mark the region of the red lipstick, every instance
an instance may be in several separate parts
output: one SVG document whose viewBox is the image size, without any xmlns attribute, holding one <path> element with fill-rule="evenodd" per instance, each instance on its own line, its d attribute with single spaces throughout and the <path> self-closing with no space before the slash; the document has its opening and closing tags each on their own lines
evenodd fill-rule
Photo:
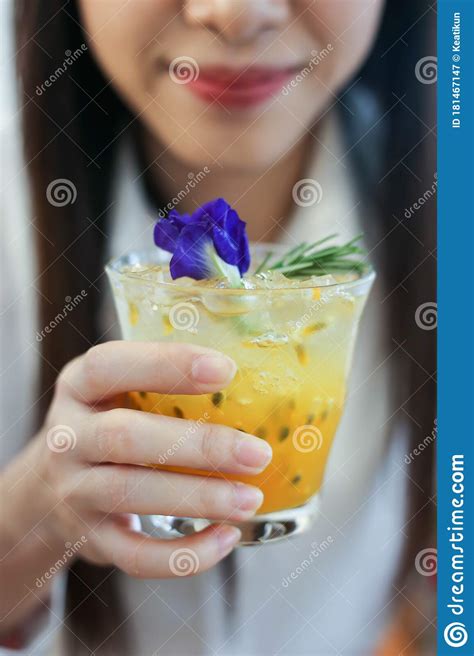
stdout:
<svg viewBox="0 0 474 656">
<path fill-rule="evenodd" d="M 267 67 L 252 67 L 240 70 L 223 67 L 211 67 L 201 68 L 197 77 L 188 83 L 187 87 L 194 93 L 206 102 L 217 102 L 224 106 L 245 108 L 258 104 L 270 98 L 281 90 L 284 85 L 296 72 L 295 68 L 278 69 Z"/>
</svg>

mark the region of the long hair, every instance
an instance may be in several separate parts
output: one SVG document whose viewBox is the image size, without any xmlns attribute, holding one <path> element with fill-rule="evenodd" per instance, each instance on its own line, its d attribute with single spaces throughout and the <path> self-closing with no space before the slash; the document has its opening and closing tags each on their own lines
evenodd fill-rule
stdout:
<svg viewBox="0 0 474 656">
<path fill-rule="evenodd" d="M 121 135 L 136 121 L 100 71 L 88 49 L 75 0 L 18 0 L 16 4 L 17 63 L 21 87 L 24 147 L 37 226 L 36 239 L 41 294 L 39 312 L 41 326 L 62 310 L 65 298 L 86 289 L 88 297 L 74 308 L 74 324 L 64 321 L 56 327 L 54 340 L 42 340 L 40 423 L 50 402 L 56 376 L 65 363 L 100 340 L 98 321 L 107 221 L 114 204 L 112 189 L 116 154 Z M 364 228 L 386 290 L 385 308 L 389 316 L 389 346 L 398 353 L 397 375 L 393 387 L 394 410 L 406 420 L 411 449 L 432 432 L 435 413 L 435 388 L 432 376 L 435 360 L 434 332 L 422 330 L 414 319 L 419 306 L 435 300 L 435 202 L 425 203 L 408 222 L 406 212 L 432 184 L 435 169 L 432 132 L 434 87 L 421 83 L 415 70 L 418 60 L 433 53 L 429 39 L 434 30 L 434 17 L 427 1 L 403 2 L 388 0 L 375 46 L 368 60 L 343 91 L 340 112 L 349 151 L 364 206 L 378 217 Z M 83 644 L 91 651 L 116 655 L 134 653 L 123 632 L 118 629 L 124 617 L 113 570 L 77 560 L 69 573 L 66 611 L 68 654 L 80 653 Z M 412 565 L 415 553 L 429 536 L 432 528 L 433 452 L 431 448 L 414 460 L 410 470 L 407 539 L 399 577 L 402 581 Z M 51 205 L 45 196 L 49 183 L 60 178 L 70 180 L 77 192 L 75 203 L 64 207 Z M 69 57 L 75 61 L 64 73 L 56 68 Z M 373 102 L 376 113 L 369 111 Z"/>
</svg>

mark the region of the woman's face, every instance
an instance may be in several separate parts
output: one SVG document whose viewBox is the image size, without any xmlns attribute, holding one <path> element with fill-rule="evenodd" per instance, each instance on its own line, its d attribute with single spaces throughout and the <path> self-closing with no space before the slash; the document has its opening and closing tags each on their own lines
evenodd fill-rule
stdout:
<svg viewBox="0 0 474 656">
<path fill-rule="evenodd" d="M 336 94 L 359 66 L 369 50 L 375 35 L 384 0 L 175 0 L 79 0 L 83 24 L 99 65 L 127 104 L 170 155 L 194 167 L 212 165 L 259 170 L 270 166 L 281 158 L 303 137 L 326 108 L 337 103 Z"/>
</svg>

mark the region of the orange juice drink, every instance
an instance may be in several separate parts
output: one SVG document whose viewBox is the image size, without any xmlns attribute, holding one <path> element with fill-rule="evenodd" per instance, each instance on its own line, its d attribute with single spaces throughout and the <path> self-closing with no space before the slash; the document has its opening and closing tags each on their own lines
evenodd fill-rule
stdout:
<svg viewBox="0 0 474 656">
<path fill-rule="evenodd" d="M 363 275 L 334 275 L 295 281 L 277 273 L 247 275 L 243 289 L 231 289 L 214 280 L 197 281 L 185 279 L 170 281 L 165 255 L 155 252 L 127 256 L 110 264 L 108 269 L 124 339 L 187 342 L 218 349 L 230 356 L 237 364 L 237 373 L 230 385 L 221 392 L 199 396 L 147 393 L 136 390 L 130 394 L 134 406 L 142 410 L 194 421 L 228 425 L 267 440 L 273 449 L 273 459 L 265 471 L 255 476 L 231 476 L 217 472 L 194 471 L 199 474 L 232 478 L 257 485 L 264 492 L 264 502 L 257 514 L 267 521 L 274 515 L 283 526 L 294 509 L 301 509 L 317 496 L 323 482 L 326 464 L 343 408 L 348 374 L 359 320 L 374 277 L 370 271 Z M 156 467 L 168 468 L 165 458 Z"/>
</svg>

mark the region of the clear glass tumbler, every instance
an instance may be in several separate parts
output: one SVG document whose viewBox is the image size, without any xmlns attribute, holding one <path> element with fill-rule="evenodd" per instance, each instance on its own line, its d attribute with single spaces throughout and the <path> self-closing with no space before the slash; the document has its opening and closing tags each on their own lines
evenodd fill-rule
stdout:
<svg viewBox="0 0 474 656">
<path fill-rule="evenodd" d="M 192 439 L 194 425 L 204 422 L 228 425 L 267 440 L 273 448 L 273 460 L 263 473 L 253 476 L 231 476 L 215 471 L 184 470 L 195 474 L 241 480 L 258 486 L 264 492 L 264 502 L 254 519 L 237 524 L 242 532 L 242 545 L 271 541 L 303 531 L 310 525 L 318 511 L 318 497 L 331 447 L 343 409 L 346 387 L 359 320 L 375 276 L 370 268 L 362 275 L 326 278 L 311 284 L 287 280 L 284 285 L 244 289 L 221 288 L 191 281 L 170 281 L 166 273 L 170 255 L 155 248 L 148 252 L 133 252 L 110 262 L 106 268 L 112 288 L 123 337 L 127 340 L 188 342 L 218 349 L 234 359 L 238 367 L 236 376 L 227 388 L 218 393 L 195 396 L 130 391 L 131 406 L 144 411 L 192 420 L 175 446 L 178 450 L 181 440 Z M 149 515 L 141 518 L 144 531 L 163 537 L 176 537 L 200 530 L 212 522 L 201 518 Z M 261 261 L 270 246 L 252 246 L 252 261 Z M 165 452 L 156 464 L 157 468 L 183 470 L 166 464 L 168 456 Z"/>
</svg>

